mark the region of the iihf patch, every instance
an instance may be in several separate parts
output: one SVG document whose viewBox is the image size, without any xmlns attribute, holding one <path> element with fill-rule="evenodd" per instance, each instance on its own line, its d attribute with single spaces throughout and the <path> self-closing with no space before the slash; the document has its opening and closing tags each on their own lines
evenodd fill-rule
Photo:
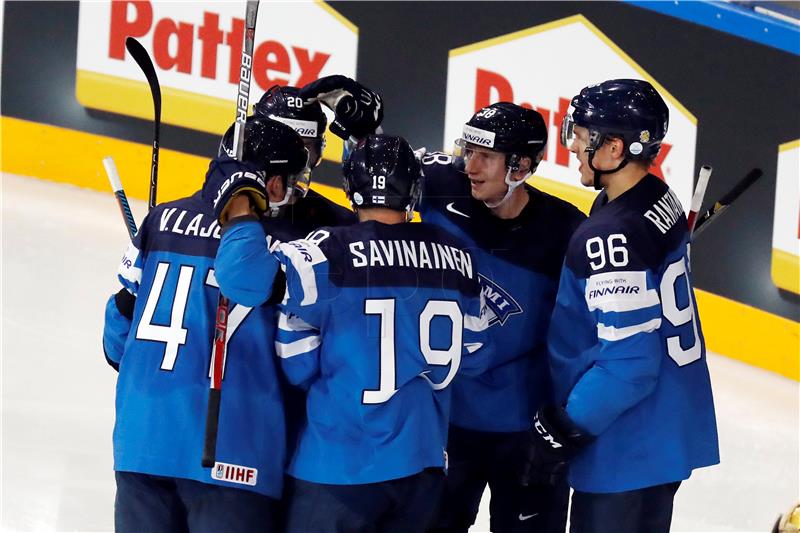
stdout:
<svg viewBox="0 0 800 533">
<path fill-rule="evenodd" d="M 216 462 L 211 472 L 211 477 L 215 480 L 251 486 L 255 486 L 257 482 L 257 469 L 249 467 L 238 465 Z"/>
<path fill-rule="evenodd" d="M 478 274 L 482 292 L 485 300 L 488 319 L 488 323 L 490 327 L 497 323 L 503 326 L 509 317 L 523 312 L 522 308 L 510 294 L 500 286 L 482 275 Z"/>
<path fill-rule="evenodd" d="M 355 204 L 360 205 L 363 203 L 363 198 L 361 194 L 357 192 L 356 191 L 353 195 L 353 200 Z"/>
</svg>

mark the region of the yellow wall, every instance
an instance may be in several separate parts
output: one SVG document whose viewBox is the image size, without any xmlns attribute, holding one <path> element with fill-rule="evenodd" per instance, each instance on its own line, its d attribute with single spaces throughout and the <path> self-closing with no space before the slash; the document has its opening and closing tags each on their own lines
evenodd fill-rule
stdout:
<svg viewBox="0 0 800 533">
<path fill-rule="evenodd" d="M 151 146 L 7 117 L 0 117 L 0 140 L 2 144 L 0 167 L 4 172 L 68 183 L 103 191 L 110 191 L 102 163 L 103 156 L 114 156 L 129 197 L 147 200 Z M 713 351 L 780 374 L 800 381 L 800 324 L 753 307 L 697 289 L 697 299 L 708 348 Z M 158 201 L 165 202 L 191 194 L 200 187 L 209 161 L 198 156 L 162 149 L 160 153 Z M 562 196 L 580 194 L 559 189 L 558 184 L 542 178 L 534 178 L 534 183 L 545 191 Z M 342 190 L 314 183 L 313 188 L 343 205 L 348 205 Z M 591 201 L 591 196 L 566 197 L 585 210 Z"/>
</svg>

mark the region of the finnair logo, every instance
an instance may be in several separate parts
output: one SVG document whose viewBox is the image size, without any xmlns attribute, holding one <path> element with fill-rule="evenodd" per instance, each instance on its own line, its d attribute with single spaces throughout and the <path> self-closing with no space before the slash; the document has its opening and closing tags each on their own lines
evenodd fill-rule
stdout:
<svg viewBox="0 0 800 533">
<path fill-rule="evenodd" d="M 286 125 L 294 129 L 301 137 L 313 138 L 317 137 L 318 127 L 317 122 L 304 120 L 287 118 L 272 114 L 271 113 L 270 118 Z"/>
<path fill-rule="evenodd" d="M 479 280 L 486 304 L 489 319 L 488 323 L 490 327 L 497 323 L 504 325 L 508 318 L 523 311 L 521 307 L 508 292 L 498 285 L 479 273 Z"/>
<path fill-rule="evenodd" d="M 495 137 L 495 133 L 490 131 L 480 129 L 465 124 L 463 128 L 463 139 L 467 142 L 489 148 L 494 147 Z"/>
</svg>

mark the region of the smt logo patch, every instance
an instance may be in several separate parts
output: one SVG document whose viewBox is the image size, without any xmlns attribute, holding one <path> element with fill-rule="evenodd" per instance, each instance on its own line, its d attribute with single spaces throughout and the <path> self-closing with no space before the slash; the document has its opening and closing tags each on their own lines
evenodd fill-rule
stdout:
<svg viewBox="0 0 800 533">
<path fill-rule="evenodd" d="M 485 299 L 489 320 L 488 322 L 490 327 L 497 323 L 504 325 L 508 318 L 512 315 L 522 313 L 522 308 L 510 294 L 500 286 L 479 273 L 479 280 L 482 292 Z"/>
</svg>

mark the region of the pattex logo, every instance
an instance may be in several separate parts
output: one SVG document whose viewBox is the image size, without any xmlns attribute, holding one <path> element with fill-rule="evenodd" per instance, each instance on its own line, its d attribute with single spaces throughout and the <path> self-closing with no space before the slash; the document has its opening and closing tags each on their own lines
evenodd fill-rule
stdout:
<svg viewBox="0 0 800 533">
<path fill-rule="evenodd" d="M 666 101 L 670 116 L 669 130 L 651 172 L 665 180 L 675 192 L 683 205 L 690 205 L 693 183 L 697 120 L 669 91 L 637 64 L 637 49 L 623 50 L 581 14 L 499 36 L 451 50 L 449 54 L 444 140 L 444 146 L 451 146 L 454 140 L 461 136 L 463 126 L 476 111 L 495 102 L 506 101 L 539 111 L 548 127 L 548 143 L 535 176 L 583 191 L 579 183 L 578 160 L 559 141 L 559 131 L 572 97 L 584 87 L 614 78 L 636 78 L 650 81 Z M 589 50 L 592 61 L 582 61 L 579 68 L 565 68 L 571 58 L 585 58 Z M 549 190 L 568 199 L 571 190 L 558 186 Z M 517 61 L 521 57 L 535 58 L 535 64 Z M 545 180 L 539 180 L 540 187 L 546 185 Z"/>
<path fill-rule="evenodd" d="M 243 93 L 249 86 L 251 104 L 273 85 L 304 85 L 323 76 L 334 73 L 355 77 L 358 43 L 358 29 L 324 2 L 261 2 L 255 31 L 253 55 L 245 58 L 253 65 L 250 78 L 240 80 L 245 24 L 245 2 L 159 2 L 151 0 L 116 0 L 112 2 L 81 1 L 79 13 L 76 76 L 76 95 L 80 104 L 91 108 L 150 119 L 152 112 L 148 88 L 139 69 L 124 47 L 126 38 L 133 37 L 140 41 L 151 56 L 162 87 L 164 122 L 218 135 L 225 131 L 232 119 L 232 98 L 238 84 Z M 120 99 L 120 87 L 125 87 L 127 97 Z"/>
</svg>

